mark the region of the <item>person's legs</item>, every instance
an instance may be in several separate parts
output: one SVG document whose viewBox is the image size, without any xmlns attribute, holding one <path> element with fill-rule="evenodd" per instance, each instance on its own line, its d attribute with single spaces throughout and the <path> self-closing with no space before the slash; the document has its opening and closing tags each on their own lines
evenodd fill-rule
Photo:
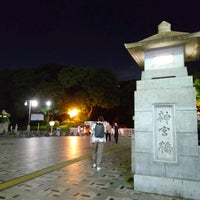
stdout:
<svg viewBox="0 0 200 200">
<path fill-rule="evenodd" d="M 101 167 L 100 166 L 102 160 L 102 156 L 104 145 L 103 141 L 102 143 L 101 141 L 99 144 L 98 142 L 97 156 L 97 163 L 96 161 L 97 167 Z"/>
<path fill-rule="evenodd" d="M 111 133 L 109 133 L 109 141 L 111 141 Z"/>
<path fill-rule="evenodd" d="M 92 155 L 93 167 L 96 167 L 97 161 L 97 153 L 98 143 L 92 143 Z"/>
<path fill-rule="evenodd" d="M 116 145 L 118 142 L 118 135 L 116 135 L 115 137 Z"/>
<path fill-rule="evenodd" d="M 114 138 L 116 144 L 117 142 L 117 137 L 115 133 Z"/>
<path fill-rule="evenodd" d="M 108 133 L 106 133 L 106 142 L 108 138 Z"/>
</svg>

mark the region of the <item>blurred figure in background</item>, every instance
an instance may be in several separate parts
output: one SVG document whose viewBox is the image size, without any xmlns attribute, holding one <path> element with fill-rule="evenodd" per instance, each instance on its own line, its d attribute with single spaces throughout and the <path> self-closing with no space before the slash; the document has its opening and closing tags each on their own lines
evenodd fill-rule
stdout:
<svg viewBox="0 0 200 200">
<path fill-rule="evenodd" d="M 106 141 L 112 142 L 111 141 L 111 130 L 112 128 L 109 122 L 108 124 L 107 122 L 106 127 Z"/>
<path fill-rule="evenodd" d="M 118 124 L 116 123 L 114 123 L 114 128 L 113 126 L 114 131 L 114 135 L 115 143 L 117 144 L 118 143 L 119 129 Z"/>
</svg>

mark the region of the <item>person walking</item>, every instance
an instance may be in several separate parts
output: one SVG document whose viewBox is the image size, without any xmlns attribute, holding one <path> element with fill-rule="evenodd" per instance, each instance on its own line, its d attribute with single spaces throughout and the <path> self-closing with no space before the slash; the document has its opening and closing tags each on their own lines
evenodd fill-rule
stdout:
<svg viewBox="0 0 200 200">
<path fill-rule="evenodd" d="M 106 127 L 106 141 L 112 142 L 111 141 L 111 130 L 112 128 L 109 122 L 108 124 L 107 122 Z"/>
<path fill-rule="evenodd" d="M 114 130 L 114 135 L 115 143 L 117 144 L 118 143 L 119 129 L 118 124 L 116 123 L 114 123 L 114 128 L 113 126 Z"/>
<path fill-rule="evenodd" d="M 104 124 L 104 117 L 99 115 L 97 123 L 92 126 L 91 133 L 91 137 L 90 142 L 92 146 L 92 153 L 93 167 L 97 169 L 97 171 L 100 171 L 101 169 L 102 156 L 104 145 L 105 141 L 106 143 L 105 132 L 106 128 Z"/>
</svg>

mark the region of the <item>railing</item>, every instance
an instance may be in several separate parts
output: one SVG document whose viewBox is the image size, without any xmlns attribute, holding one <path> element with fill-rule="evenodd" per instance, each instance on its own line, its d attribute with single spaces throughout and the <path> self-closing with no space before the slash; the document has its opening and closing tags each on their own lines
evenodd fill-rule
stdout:
<svg viewBox="0 0 200 200">
<path fill-rule="evenodd" d="M 132 128 L 119 128 L 119 135 L 122 136 L 127 136 L 131 137 L 132 135 L 133 133 L 134 135 L 134 129 Z M 70 134 L 73 135 L 78 135 L 79 133 L 78 132 L 78 128 L 74 127 L 72 128 L 70 128 Z"/>
<path fill-rule="evenodd" d="M 127 136 L 131 137 L 134 133 L 134 129 L 132 128 L 119 128 L 119 134 L 122 136 Z"/>
<path fill-rule="evenodd" d="M 77 127 L 73 127 L 71 128 L 70 129 L 70 135 L 77 135 L 78 133 L 78 128 Z"/>
</svg>

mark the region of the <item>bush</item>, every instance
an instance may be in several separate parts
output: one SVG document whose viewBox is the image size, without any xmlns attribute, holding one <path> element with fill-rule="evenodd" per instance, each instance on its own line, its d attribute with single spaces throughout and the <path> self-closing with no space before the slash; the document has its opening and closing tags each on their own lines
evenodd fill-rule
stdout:
<svg viewBox="0 0 200 200">
<path fill-rule="evenodd" d="M 70 131 L 70 127 L 67 125 L 61 125 L 60 127 L 62 132 L 63 131 L 69 132 Z"/>
<path fill-rule="evenodd" d="M 46 131 L 50 128 L 44 125 L 41 126 L 39 126 L 39 130 L 42 131 Z M 31 130 L 33 131 L 37 131 L 38 130 L 38 126 L 31 126 Z"/>
</svg>

